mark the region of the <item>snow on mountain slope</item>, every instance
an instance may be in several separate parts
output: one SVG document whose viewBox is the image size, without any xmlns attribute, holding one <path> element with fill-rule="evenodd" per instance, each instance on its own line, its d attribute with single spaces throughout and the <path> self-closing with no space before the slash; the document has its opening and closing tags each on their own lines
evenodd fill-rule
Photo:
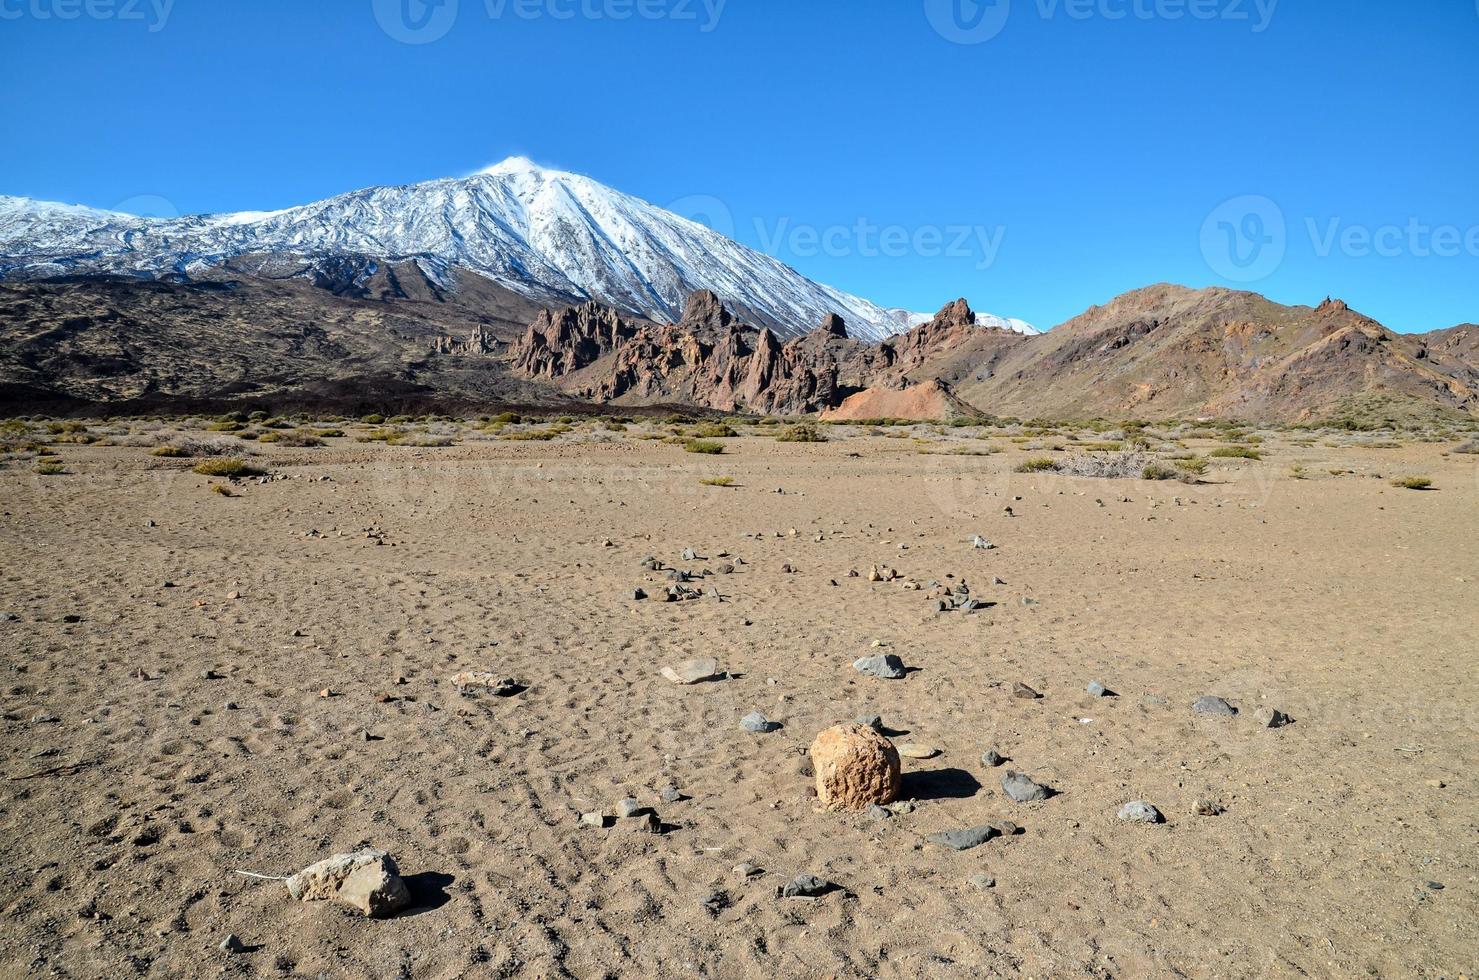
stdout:
<svg viewBox="0 0 1479 980">
<path fill-rule="evenodd" d="M 704 226 L 579 175 L 546 169 L 517 156 L 474 175 L 404 186 L 371 188 L 280 211 L 157 219 L 0 196 L 0 278 L 50 276 L 79 272 L 182 275 L 245 254 L 286 254 L 306 256 L 362 255 L 385 260 L 419 259 L 430 276 L 446 278 L 452 268 L 473 271 L 543 303 L 551 297 L 590 298 L 662 322 L 676 321 L 690 291 L 712 289 L 743 319 L 790 337 L 813 329 L 829 312 L 841 314 L 855 337 L 876 341 L 929 318 L 890 309 L 811 281 L 773 257 L 738 244 Z M 1026 323 L 983 315 L 981 324 L 1035 333 Z"/>
</svg>

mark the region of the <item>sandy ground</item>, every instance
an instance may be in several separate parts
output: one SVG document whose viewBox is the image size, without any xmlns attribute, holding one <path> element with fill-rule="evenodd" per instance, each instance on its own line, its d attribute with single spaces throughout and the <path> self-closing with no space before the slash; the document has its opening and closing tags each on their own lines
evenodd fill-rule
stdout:
<svg viewBox="0 0 1479 980">
<path fill-rule="evenodd" d="M 1218 465 L 1203 486 L 1013 474 L 1019 448 L 988 457 L 919 455 L 908 441 L 861 437 L 809 446 L 739 438 L 712 459 L 658 444 L 487 443 L 440 449 L 335 444 L 261 452 L 278 480 L 220 497 L 182 461 L 153 459 L 140 448 L 65 448 L 68 476 L 38 477 L 24 464 L 0 470 L 1 626 L 0 973 L 7 977 L 970 976 L 1473 977 L 1479 953 L 1479 655 L 1479 478 L 1474 457 L 1440 458 L 1441 445 L 1382 450 L 1278 447 L 1264 462 Z M 904 765 L 916 811 L 887 820 L 814 812 L 804 752 L 818 730 L 867 712 L 942 755 Z M 392 852 L 412 884 L 417 908 L 385 922 L 290 899 L 279 883 L 234 872 L 279 875 L 366 843 Z M 648 554 L 681 568 L 717 568 L 725 551 L 746 563 L 714 579 L 725 600 L 632 602 L 635 586 L 660 596 L 664 578 L 639 566 Z M 924 582 L 964 577 L 992 607 L 972 615 L 934 612 L 926 594 L 865 578 L 876 561 Z M 577 815 L 631 795 L 658 808 L 666 833 L 638 837 L 581 827 Z M 979 756 L 992 746 L 1060 794 L 1043 803 L 1013 804 Z M 960 854 L 925 842 L 925 834 L 1005 818 L 1025 831 Z M 460 697 L 447 679 L 472 668 L 516 676 L 529 689 L 510 699 Z M 660 666 L 695 656 L 715 656 L 731 678 L 685 689 L 660 678 Z M 865 679 L 850 667 L 879 641 L 917 670 L 900 682 Z M 808 871 L 840 886 L 820 900 L 780 899 L 776 888 Z M 1168 818 L 1160 827 L 1119 822 L 1116 809 L 1133 799 L 1151 800 Z M 1231 721 L 1194 717 L 1189 705 L 1202 694 L 1223 695 L 1243 710 Z M 1253 724 L 1257 706 L 1285 709 L 1296 723 L 1270 732 Z M 785 727 L 753 736 L 738 721 L 757 708 Z M 1398 473 L 1432 475 L 1435 492 L 1393 489 Z M 1096 678 L 1120 696 L 1095 700 L 1083 691 Z M 1018 680 L 1046 695 L 1030 702 L 1009 695 Z M 690 799 L 662 804 L 656 793 L 672 782 Z M 229 932 L 248 946 L 237 956 L 216 949 Z M 736 488 L 701 488 L 698 478 L 723 474 Z M 1197 816 L 1199 798 L 1225 806 L 1222 816 Z M 746 881 L 732 870 L 748 860 L 766 872 Z M 1298 458 L 1316 478 L 1289 479 Z M 999 547 L 972 550 L 975 532 Z"/>
</svg>

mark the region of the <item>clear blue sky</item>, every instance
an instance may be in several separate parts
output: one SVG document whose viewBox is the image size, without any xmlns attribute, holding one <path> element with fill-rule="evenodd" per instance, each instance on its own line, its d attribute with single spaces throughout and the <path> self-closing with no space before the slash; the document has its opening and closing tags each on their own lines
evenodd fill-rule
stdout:
<svg viewBox="0 0 1479 980">
<path fill-rule="evenodd" d="M 463 174 L 514 153 L 586 174 L 651 201 L 702 211 L 721 201 L 738 239 L 773 252 L 809 276 L 886 304 L 930 311 L 963 294 L 978 308 L 1052 325 L 1125 290 L 1156 282 L 1244 285 L 1286 302 L 1314 303 L 1331 293 L 1399 330 L 1430 329 L 1479 318 L 1479 12 L 1476 0 L 1279 0 L 1268 18 L 1254 0 L 774 0 L 727 0 L 671 0 L 458 0 L 455 21 L 412 0 L 407 22 L 396 0 L 0 0 L 0 192 L 103 207 L 162 198 L 181 213 L 285 207 L 360 187 Z M 393 38 L 424 15 L 435 42 L 408 45 Z M 899 228 L 907 241 L 884 250 L 876 236 L 883 227 Z M 1232 206 L 1208 220 L 1223 202 L 1248 194 L 1274 202 Z M 1440 256 L 1422 228 L 1451 228 Z M 1269 230 L 1283 217 L 1282 262 Z M 805 229 L 831 233 L 825 246 L 805 238 Z"/>
</svg>

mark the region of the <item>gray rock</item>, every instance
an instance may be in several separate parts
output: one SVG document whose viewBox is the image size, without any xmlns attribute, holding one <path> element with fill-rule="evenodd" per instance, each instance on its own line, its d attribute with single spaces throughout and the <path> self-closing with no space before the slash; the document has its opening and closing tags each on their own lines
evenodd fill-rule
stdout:
<svg viewBox="0 0 1479 980">
<path fill-rule="evenodd" d="M 883 729 L 883 725 L 881 716 L 875 714 L 859 716 L 856 720 L 856 723 L 881 733 Z"/>
<path fill-rule="evenodd" d="M 357 852 L 336 855 L 302 870 L 285 881 L 286 888 L 294 898 L 301 901 L 332 900 L 347 904 L 372 917 L 388 916 L 410 904 L 409 890 L 399 876 L 395 861 L 384 852 L 368 848 Z"/>
<path fill-rule="evenodd" d="M 1290 723 L 1292 719 L 1286 714 L 1280 710 L 1266 707 L 1260 707 L 1255 712 L 1253 716 L 1259 727 L 1272 729 L 1282 727 Z"/>
<path fill-rule="evenodd" d="M 1042 698 L 1042 695 L 1034 689 L 1020 682 L 1015 682 L 1012 691 L 1012 696 L 1019 699 L 1034 700 Z"/>
<path fill-rule="evenodd" d="M 651 809 L 644 809 L 632 817 L 618 821 L 613 832 L 622 835 L 656 835 L 661 833 L 661 823 L 657 815 Z"/>
<path fill-rule="evenodd" d="M 661 675 L 672 683 L 683 685 L 690 685 L 715 678 L 719 671 L 717 660 L 709 658 L 700 658 L 661 668 Z"/>
<path fill-rule="evenodd" d="M 1111 695 L 1112 693 L 1104 684 L 1096 680 L 1090 682 L 1087 686 L 1086 690 L 1088 694 L 1094 697 L 1106 697 Z"/>
<path fill-rule="evenodd" d="M 580 814 L 580 823 L 584 826 L 599 828 L 605 827 L 605 818 L 602 813 L 593 811 Z"/>
<path fill-rule="evenodd" d="M 989 768 L 999 767 L 1007 760 L 994 749 L 989 749 L 982 755 L 981 760 L 983 765 Z"/>
<path fill-rule="evenodd" d="M 638 800 L 634 798 L 624 798 L 617 803 L 616 808 L 618 817 L 623 818 L 627 818 L 635 816 L 644 809 Z"/>
<path fill-rule="evenodd" d="M 972 849 L 1000 835 L 1000 831 L 995 826 L 984 825 L 980 826 L 930 834 L 926 839 L 930 842 L 955 851 L 962 851 Z"/>
<path fill-rule="evenodd" d="M 783 887 L 782 894 L 786 898 L 799 897 L 816 897 L 824 894 L 831 890 L 834 886 L 826 880 L 817 876 L 809 874 L 801 874 Z"/>
<path fill-rule="evenodd" d="M 886 654 L 860 658 L 854 662 L 853 666 L 858 672 L 871 675 L 883 679 L 900 679 L 905 677 L 907 673 L 903 662 L 897 655 Z"/>
<path fill-rule="evenodd" d="M 870 817 L 876 820 L 885 820 L 893 817 L 893 812 L 880 805 L 876 804 L 870 804 L 865 812 Z"/>
<path fill-rule="evenodd" d="M 1002 783 L 1004 792 L 1017 803 L 1035 802 L 1045 800 L 1052 794 L 1051 789 L 1037 783 L 1025 774 L 1009 769 L 1004 775 Z"/>
<path fill-rule="evenodd" d="M 246 948 L 240 939 L 234 934 L 228 934 L 218 947 L 223 952 L 230 954 L 236 954 L 244 952 Z"/>
<path fill-rule="evenodd" d="M 969 879 L 969 883 L 978 889 L 983 890 L 995 888 L 996 882 L 994 878 L 984 873 L 978 873 L 973 875 Z"/>
<path fill-rule="evenodd" d="M 631 594 L 631 599 L 634 601 L 640 601 L 644 600 L 648 597 L 646 591 L 640 588 L 635 588 Z"/>
<path fill-rule="evenodd" d="M 1222 698 L 1208 695 L 1198 698 L 1192 707 L 1195 714 L 1207 716 L 1222 717 L 1233 717 L 1239 711 Z"/>
<path fill-rule="evenodd" d="M 1122 806 L 1117 815 L 1119 820 L 1157 824 L 1163 822 L 1163 816 L 1156 807 L 1146 801 L 1132 801 Z"/>
<path fill-rule="evenodd" d="M 685 548 L 682 554 L 683 561 L 695 561 L 698 557 L 694 548 Z"/>
<path fill-rule="evenodd" d="M 779 728 L 778 724 L 767 719 L 762 713 L 755 711 L 745 716 L 741 721 L 741 726 L 747 731 L 754 733 L 768 733 Z"/>
<path fill-rule="evenodd" d="M 663 788 L 660 792 L 660 798 L 667 803 L 673 803 L 681 801 L 685 798 L 684 795 L 679 788 L 673 785 L 670 785 Z"/>
<path fill-rule="evenodd" d="M 972 540 L 972 547 L 976 550 L 994 550 L 996 546 L 986 539 L 979 535 L 975 535 Z"/>
</svg>

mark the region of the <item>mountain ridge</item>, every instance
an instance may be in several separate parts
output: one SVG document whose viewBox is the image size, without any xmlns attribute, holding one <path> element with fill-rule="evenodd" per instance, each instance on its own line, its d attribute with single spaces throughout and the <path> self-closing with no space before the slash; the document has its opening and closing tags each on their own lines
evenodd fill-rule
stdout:
<svg viewBox="0 0 1479 980">
<path fill-rule="evenodd" d="M 468 176 L 358 190 L 282 210 L 155 219 L 71 205 L 0 196 L 0 279 L 41 279 L 76 273 L 197 277 L 224 262 L 248 254 L 332 260 L 354 255 L 389 262 L 417 261 L 430 277 L 451 285 L 453 269 L 474 272 L 541 304 L 596 300 L 628 314 L 675 323 L 689 294 L 701 288 L 718 292 L 745 319 L 790 337 L 830 312 L 846 316 L 859 334 L 875 341 L 909 328 L 919 315 L 879 305 L 809 279 L 773 257 L 734 242 L 706 227 L 578 174 L 538 167 L 526 158 L 514 157 Z M 1002 319 L 1003 324 L 1030 331 L 1022 321 Z"/>
</svg>

